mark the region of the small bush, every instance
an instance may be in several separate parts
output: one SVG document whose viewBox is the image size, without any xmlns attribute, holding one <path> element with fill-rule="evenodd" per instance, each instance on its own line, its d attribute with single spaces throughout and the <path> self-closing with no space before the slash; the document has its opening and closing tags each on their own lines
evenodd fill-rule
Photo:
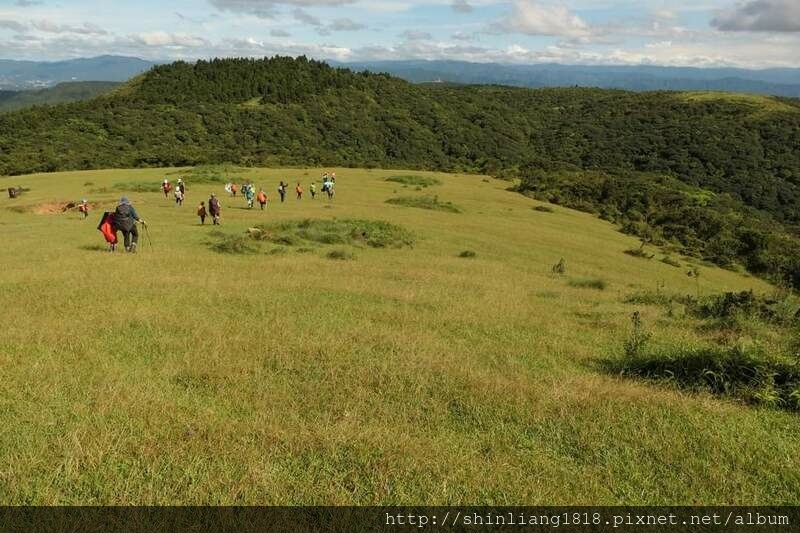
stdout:
<svg viewBox="0 0 800 533">
<path fill-rule="evenodd" d="M 599 290 L 605 290 L 607 286 L 606 281 L 598 278 L 585 278 L 583 279 L 572 279 L 569 281 L 569 285 L 576 288 L 581 288 Z"/>
<path fill-rule="evenodd" d="M 800 366 L 796 360 L 777 358 L 769 355 L 758 346 L 711 347 L 691 348 L 676 347 L 649 352 L 642 350 L 630 352 L 626 343 L 626 355 L 618 361 L 609 364 L 609 370 L 628 376 L 673 385 L 679 388 L 694 391 L 706 391 L 712 394 L 741 400 L 751 404 L 762 405 L 796 411 L 800 410 Z"/>
<path fill-rule="evenodd" d="M 279 244 L 286 246 L 307 247 L 314 244 L 331 245 L 364 245 L 374 248 L 401 248 L 413 245 L 414 239 L 408 231 L 398 226 L 386 222 L 357 219 L 327 220 L 306 219 L 297 221 L 284 221 L 258 226 L 257 231 L 250 234 L 251 239 Z"/>
<path fill-rule="evenodd" d="M 352 260 L 356 258 L 353 253 L 343 249 L 331 250 L 327 255 L 327 258 L 334 260 Z"/>
<path fill-rule="evenodd" d="M 217 241 L 210 244 L 211 249 L 218 253 L 237 255 L 253 254 L 258 252 L 258 248 L 254 244 L 250 238 L 240 235 L 225 235 L 219 237 Z"/>
<path fill-rule="evenodd" d="M 473 258 L 477 257 L 477 256 L 476 252 L 469 250 L 465 250 L 467 251 L 462 251 L 458 256 L 458 257 L 463 258 Z"/>
<path fill-rule="evenodd" d="M 421 196 L 412 197 L 398 197 L 387 200 L 386 203 L 394 205 L 398 205 L 408 207 L 413 207 L 422 209 L 440 211 L 454 213 L 460 213 L 462 210 L 450 202 L 443 202 L 438 199 L 438 196 L 431 197 Z"/>
<path fill-rule="evenodd" d="M 534 207 L 533 206 L 533 210 L 538 212 L 547 213 L 553 213 L 554 209 L 548 206 L 544 205 L 539 205 Z"/>
<path fill-rule="evenodd" d="M 393 176 L 385 179 L 388 182 L 399 183 L 408 186 L 413 186 L 418 188 L 418 190 L 432 186 L 441 185 L 441 181 L 435 178 L 409 175 L 407 176 Z"/>
<path fill-rule="evenodd" d="M 94 182 L 88 181 L 84 183 L 85 188 L 86 187 L 90 187 L 95 185 Z"/>
<path fill-rule="evenodd" d="M 624 253 L 633 257 L 641 258 L 651 260 L 656 256 L 648 252 L 642 247 L 642 248 L 633 249 L 625 250 Z"/>
<path fill-rule="evenodd" d="M 680 262 L 674 259 L 669 255 L 665 255 L 661 260 L 662 263 L 678 268 L 679 268 L 683 265 Z"/>
<path fill-rule="evenodd" d="M 696 317 L 721 321 L 734 321 L 740 318 L 754 318 L 766 322 L 784 325 L 791 325 L 800 321 L 800 304 L 788 295 L 774 298 L 756 295 L 752 290 L 737 293 L 727 292 L 720 295 L 698 299 L 687 297 L 684 301 L 690 313 Z"/>
<path fill-rule="evenodd" d="M 660 292 L 641 291 L 627 296 L 623 299 L 623 303 L 638 305 L 669 306 L 678 299 L 676 296 Z"/>
<path fill-rule="evenodd" d="M 627 358 L 635 357 L 641 355 L 652 336 L 649 332 L 645 331 L 643 323 L 641 318 L 641 314 L 637 311 L 632 316 L 632 331 L 630 336 L 626 340 L 624 344 L 624 352 Z"/>
</svg>

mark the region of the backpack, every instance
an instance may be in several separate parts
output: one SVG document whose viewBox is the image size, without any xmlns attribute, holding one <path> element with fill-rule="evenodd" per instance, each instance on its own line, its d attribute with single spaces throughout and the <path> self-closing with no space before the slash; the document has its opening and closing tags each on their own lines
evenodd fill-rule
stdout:
<svg viewBox="0 0 800 533">
<path fill-rule="evenodd" d="M 131 231 L 135 225 L 135 222 L 132 215 L 133 211 L 132 207 L 127 204 L 122 204 L 117 207 L 114 214 L 114 223 L 115 227 L 123 231 Z"/>
</svg>

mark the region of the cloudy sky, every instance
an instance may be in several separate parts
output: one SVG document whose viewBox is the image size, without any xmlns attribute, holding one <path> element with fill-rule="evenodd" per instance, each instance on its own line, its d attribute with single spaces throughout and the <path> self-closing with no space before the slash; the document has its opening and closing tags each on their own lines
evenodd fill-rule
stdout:
<svg viewBox="0 0 800 533">
<path fill-rule="evenodd" d="M 800 67 L 800 0 L 369 0 L 140 0 L 134 1 L 94 0 L 0 0 L 0 58 L 49 60 L 110 54 L 123 54 L 158 60 L 220 56 L 308 55 L 316 58 L 349 61 L 384 59 L 455 59 L 482 62 L 524 63 L 558 62 L 568 64 L 639 64 L 764 67 L 787 66 Z"/>
</svg>

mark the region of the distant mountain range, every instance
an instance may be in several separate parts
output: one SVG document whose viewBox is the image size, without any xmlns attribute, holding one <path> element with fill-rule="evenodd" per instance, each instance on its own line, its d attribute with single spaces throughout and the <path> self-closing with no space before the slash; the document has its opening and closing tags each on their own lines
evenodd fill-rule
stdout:
<svg viewBox="0 0 800 533">
<path fill-rule="evenodd" d="M 509 65 L 455 61 L 426 61 L 420 60 L 357 62 L 345 63 L 329 60 L 329 64 L 339 67 L 377 72 L 386 72 L 414 83 L 444 82 L 462 84 L 489 84 L 536 88 L 543 87 L 589 87 L 622 89 L 634 91 L 672 90 L 691 91 L 723 91 L 800 97 L 800 69 L 789 68 L 754 70 L 731 68 L 700 68 L 645 66 L 589 66 L 548 64 L 526 65 Z M 149 69 L 157 63 L 131 57 L 115 56 L 98 57 L 55 62 L 43 62 L 0 60 L 0 90 L 23 90 L 49 88 L 63 82 L 76 81 L 94 81 L 123 82 Z"/>
<path fill-rule="evenodd" d="M 39 89 L 51 87 L 63 82 L 78 81 L 90 81 L 123 82 L 151 68 L 155 63 L 136 58 L 117 56 L 101 56 L 93 58 L 85 58 L 54 62 L 19 61 L 0 59 L 0 90 L 16 90 Z"/>
<path fill-rule="evenodd" d="M 369 70 L 375 72 L 386 72 L 414 83 L 439 82 L 466 84 L 493 84 L 535 88 L 544 87 L 570 87 L 574 86 L 619 89 L 635 91 L 672 90 L 691 91 L 720 91 L 765 94 L 796 97 L 800 96 L 800 69 L 781 68 L 777 69 L 753 70 L 730 68 L 700 68 L 645 66 L 586 66 L 551 64 L 523 65 L 482 64 L 457 61 L 432 61 L 411 60 L 407 61 L 387 61 L 342 63 L 329 61 L 331 65 L 360 70 Z"/>
</svg>

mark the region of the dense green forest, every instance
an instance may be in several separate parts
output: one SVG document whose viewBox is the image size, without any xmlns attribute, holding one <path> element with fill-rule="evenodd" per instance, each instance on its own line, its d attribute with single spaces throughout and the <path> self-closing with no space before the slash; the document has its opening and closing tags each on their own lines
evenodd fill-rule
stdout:
<svg viewBox="0 0 800 533">
<path fill-rule="evenodd" d="M 601 214 L 640 234 L 654 231 L 657 239 L 723 265 L 742 264 L 759 273 L 800 283 L 800 274 L 790 274 L 796 261 L 796 225 L 800 224 L 800 100 L 783 98 L 709 93 L 638 93 L 593 89 L 527 89 L 492 86 L 416 86 L 387 75 L 351 72 L 308 59 L 275 58 L 262 60 L 231 59 L 160 65 L 110 94 L 87 102 L 29 109 L 0 116 L 0 174 L 120 167 L 178 166 L 228 162 L 244 165 L 329 165 L 471 171 L 524 179 L 520 190 Z M 750 225 L 757 235 L 742 230 Z"/>
</svg>

